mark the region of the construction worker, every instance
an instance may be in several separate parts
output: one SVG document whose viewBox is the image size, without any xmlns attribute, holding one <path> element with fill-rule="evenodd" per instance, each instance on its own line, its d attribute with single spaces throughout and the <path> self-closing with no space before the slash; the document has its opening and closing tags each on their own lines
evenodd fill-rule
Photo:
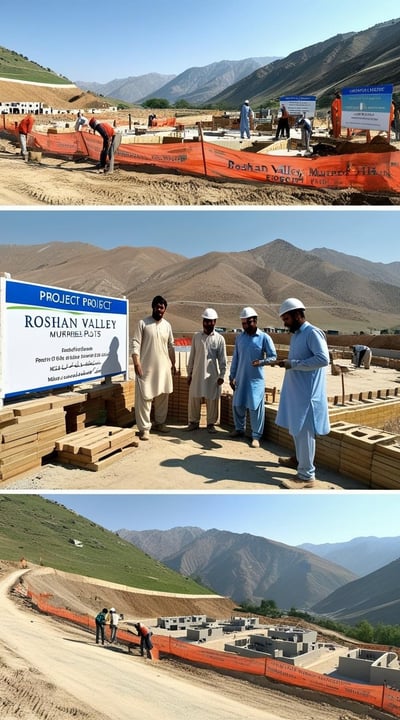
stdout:
<svg viewBox="0 0 400 720">
<path fill-rule="evenodd" d="M 253 119 L 254 115 L 252 108 L 250 107 L 249 100 L 245 100 L 245 101 L 241 107 L 240 114 L 240 136 L 242 139 L 246 136 L 250 140 L 250 128 L 251 120 Z"/>
<path fill-rule="evenodd" d="M 332 135 L 336 138 L 339 138 L 341 134 L 341 123 L 342 103 L 341 96 L 339 92 L 337 92 L 333 101 L 332 100 L 331 109 Z"/>
<path fill-rule="evenodd" d="M 289 118 L 289 114 L 286 107 L 283 103 L 280 109 L 280 118 L 279 116 L 277 127 L 275 139 L 279 139 L 280 136 L 290 138 Z"/>
<path fill-rule="evenodd" d="M 202 314 L 203 326 L 203 331 L 197 333 L 193 336 L 191 349 L 188 364 L 188 383 L 189 387 L 188 414 L 189 424 L 186 430 L 190 431 L 199 429 L 201 404 L 202 398 L 206 399 L 207 423 L 207 429 L 209 433 L 216 433 L 215 424 L 218 420 L 220 399 L 227 363 L 225 338 L 214 330 L 218 316 L 214 308 L 206 308 Z"/>
<path fill-rule="evenodd" d="M 353 356 L 352 362 L 358 369 L 363 365 L 365 369 L 369 369 L 371 364 L 372 352 L 368 346 L 360 344 L 352 346 Z"/>
<path fill-rule="evenodd" d="M 103 146 L 100 155 L 99 162 L 97 166 L 97 169 L 105 171 L 108 158 L 110 166 L 113 161 L 115 149 L 115 139 L 116 133 L 114 128 L 109 124 L 105 122 L 99 122 L 96 118 L 92 117 L 89 122 L 89 126 L 96 132 L 100 134 L 103 140 Z"/>
<path fill-rule="evenodd" d="M 144 656 L 144 651 L 146 648 L 146 655 L 148 659 L 152 659 L 151 651 L 153 647 L 151 639 L 152 634 L 150 630 L 144 625 L 139 622 L 134 625 L 140 638 L 140 652 L 141 656 Z"/>
<path fill-rule="evenodd" d="M 303 113 L 299 118 L 296 123 L 296 128 L 300 128 L 302 137 L 302 143 L 305 148 L 306 152 L 310 152 L 310 140 L 312 133 L 312 124 L 310 120 Z"/>
<path fill-rule="evenodd" d="M 34 118 L 32 114 L 28 114 L 18 125 L 19 141 L 20 142 L 21 154 L 24 160 L 28 160 L 27 143 L 27 137 L 32 131 L 34 123 Z"/>
<path fill-rule="evenodd" d="M 312 488 L 315 483 L 315 468 L 314 461 L 316 445 L 315 436 L 328 434 L 330 429 L 326 391 L 326 368 L 331 362 L 324 332 L 306 321 L 304 304 L 297 298 L 287 298 L 280 307 L 279 313 L 284 325 L 292 334 L 289 350 L 288 359 L 277 363 L 286 370 L 282 386 L 276 424 L 288 429 L 294 440 L 296 456 L 288 458 L 279 458 L 279 463 L 284 466 L 292 467 L 297 465 L 297 476 L 294 481 L 299 487 Z"/>
</svg>

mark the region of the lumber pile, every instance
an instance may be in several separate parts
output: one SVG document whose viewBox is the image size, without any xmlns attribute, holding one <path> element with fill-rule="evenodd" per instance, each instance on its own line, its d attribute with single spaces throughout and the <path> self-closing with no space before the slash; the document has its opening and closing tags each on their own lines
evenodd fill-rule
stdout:
<svg viewBox="0 0 400 720">
<path fill-rule="evenodd" d="M 65 435 L 56 441 L 56 448 L 58 459 L 62 463 L 82 468 L 86 470 L 97 471 L 107 466 L 118 458 L 137 447 L 139 443 L 136 439 L 136 435 L 133 429 L 105 425 L 101 427 L 89 427 L 79 431 Z"/>
<path fill-rule="evenodd" d="M 126 427 L 133 424 L 135 420 L 134 407 L 134 381 L 126 381 L 117 383 L 107 383 L 96 385 L 86 390 L 83 396 L 75 393 L 75 403 L 68 406 L 66 424 L 67 432 L 74 432 L 82 430 L 89 425 L 101 425 L 107 423 Z"/>
<path fill-rule="evenodd" d="M 54 450 L 55 439 L 66 433 L 65 414 L 62 400 L 52 396 L 11 405 L 0 410 L 0 480 L 7 480 L 26 472 L 40 467 L 43 458 Z"/>
</svg>

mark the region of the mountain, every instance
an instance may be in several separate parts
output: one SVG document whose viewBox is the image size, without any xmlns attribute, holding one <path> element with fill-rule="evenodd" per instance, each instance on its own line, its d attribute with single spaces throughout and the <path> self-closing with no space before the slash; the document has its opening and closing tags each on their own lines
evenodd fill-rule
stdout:
<svg viewBox="0 0 400 720">
<path fill-rule="evenodd" d="M 168 531 L 152 530 L 140 531 L 121 529 L 118 532 L 119 536 L 130 542 L 138 547 L 144 552 L 161 561 L 165 558 L 178 552 L 197 538 L 203 535 L 205 531 L 196 527 L 176 527 Z"/>
<path fill-rule="evenodd" d="M 359 537 L 343 543 L 329 543 L 319 544 L 305 543 L 299 546 L 301 548 L 317 555 L 348 569 L 360 576 L 366 575 L 384 566 L 400 557 L 400 537 L 395 537 L 379 538 L 371 536 L 369 537 Z"/>
<path fill-rule="evenodd" d="M 256 106 L 266 106 L 283 95 L 316 95 L 319 100 L 319 105 L 329 107 L 334 91 L 347 87 L 393 83 L 395 92 L 400 92 L 400 19 L 394 19 L 377 25 L 362 32 L 351 32 L 337 35 L 326 40 L 298 50 L 257 70 L 243 80 L 240 80 L 211 98 L 210 102 L 221 107 L 237 107 L 246 96 Z"/>
<path fill-rule="evenodd" d="M 156 532 L 153 543 L 150 533 L 135 532 L 134 542 L 152 556 L 163 561 L 167 566 L 184 575 L 194 578 L 220 594 L 231 597 L 238 603 L 248 600 L 258 603 L 263 599 L 273 599 L 280 608 L 309 608 L 318 598 L 322 599 L 330 592 L 353 579 L 355 574 L 306 551 L 246 533 L 240 534 L 214 529 L 202 532 L 195 528 L 196 537 L 189 543 L 181 528 Z M 179 538 L 183 541 L 182 547 L 167 557 L 164 550 L 172 544 L 179 544 Z M 119 531 L 120 537 L 128 538 L 128 531 Z"/>
<path fill-rule="evenodd" d="M 80 80 L 75 81 L 76 85 L 84 89 L 106 97 L 117 98 L 129 103 L 136 103 L 142 98 L 147 95 L 153 95 L 158 92 L 158 89 L 174 79 L 175 75 L 168 75 L 156 73 L 149 73 L 141 76 L 132 76 L 122 79 L 115 79 L 106 83 L 91 82 Z"/>
<path fill-rule="evenodd" d="M 382 282 L 395 285 L 400 287 L 400 262 L 394 262 L 386 264 L 382 263 L 375 263 L 358 257 L 345 254 L 331 249 L 323 248 L 316 248 L 310 251 L 322 260 L 343 270 L 350 271 L 373 281 Z"/>
<path fill-rule="evenodd" d="M 238 309 L 250 303 L 260 311 L 262 325 L 275 327 L 278 321 L 277 311 L 283 295 L 300 297 L 312 313 L 313 322 L 324 328 L 338 328 L 343 332 L 353 333 L 358 329 L 396 327 L 398 320 L 397 309 L 400 305 L 400 286 L 376 281 L 326 262 L 314 253 L 301 250 L 284 240 L 277 239 L 251 250 L 230 253 L 214 252 L 190 258 L 153 247 L 133 247 L 121 246 L 107 251 L 84 242 L 60 243 L 56 242 L 39 245 L 23 245 L 0 244 L 0 272 L 10 272 L 12 277 L 19 280 L 114 296 L 126 295 L 131 303 L 130 323 L 135 323 L 138 317 L 148 313 L 152 297 L 160 293 L 168 299 L 168 316 L 176 332 L 192 332 L 199 328 L 199 306 L 218 306 L 221 326 L 236 327 L 238 323 Z"/>
<path fill-rule="evenodd" d="M 237 61 L 224 60 L 201 67 L 191 67 L 178 75 L 157 90 L 157 97 L 164 98 L 173 103 L 180 99 L 184 99 L 193 106 L 201 107 L 208 103 L 211 97 L 223 91 L 228 87 L 246 77 L 262 66 L 266 65 L 276 58 L 268 57 L 250 58 Z M 143 101 L 151 96 L 151 90 L 142 99 Z M 241 102 L 246 98 L 242 97 Z"/>
<path fill-rule="evenodd" d="M 365 620 L 373 624 L 381 623 L 398 625 L 400 609 L 400 558 L 378 570 L 339 588 L 330 595 L 312 607 L 310 611 L 353 625 Z"/>
</svg>

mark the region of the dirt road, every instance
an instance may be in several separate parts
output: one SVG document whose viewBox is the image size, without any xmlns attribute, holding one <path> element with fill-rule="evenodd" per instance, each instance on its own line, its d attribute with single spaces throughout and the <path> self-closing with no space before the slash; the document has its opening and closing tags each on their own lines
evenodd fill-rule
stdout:
<svg viewBox="0 0 400 720">
<path fill-rule="evenodd" d="M 297 720 L 300 711 L 304 720 L 357 720 L 361 715 L 330 706 L 319 698 L 317 702 L 295 698 L 288 694 L 255 686 L 249 683 L 195 668 L 179 668 L 178 664 L 165 662 L 153 663 L 115 647 L 95 645 L 93 636 L 67 625 L 62 624 L 23 608 L 12 600 L 7 592 L 24 571 L 16 570 L 0 579 L 0 611 L 2 618 L 2 630 L 0 642 L 0 708 L 2 719 L 9 720 L 17 716 L 27 720 L 47 720 L 54 717 L 58 720 L 72 716 L 82 720 L 116 720 L 131 720 L 132 716 L 139 716 L 144 719 L 178 720 L 189 717 L 198 720 L 208 717 L 212 720 L 242 720 L 243 716 L 250 720 Z M 369 716 L 362 712 L 363 720 L 368 720 Z"/>
</svg>

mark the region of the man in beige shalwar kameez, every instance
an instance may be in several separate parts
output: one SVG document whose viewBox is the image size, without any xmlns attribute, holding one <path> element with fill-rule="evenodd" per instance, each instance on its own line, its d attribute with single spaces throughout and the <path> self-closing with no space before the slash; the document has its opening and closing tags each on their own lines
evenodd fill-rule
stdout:
<svg viewBox="0 0 400 720">
<path fill-rule="evenodd" d="M 214 308 L 206 308 L 202 315 L 203 321 L 203 331 L 197 333 L 193 336 L 188 365 L 188 379 L 189 389 L 188 412 L 189 424 L 186 430 L 191 431 L 199 428 L 202 397 L 206 399 L 207 423 L 207 430 L 211 433 L 216 433 L 215 426 L 219 413 L 219 404 L 221 393 L 221 387 L 223 383 L 227 364 L 225 339 L 214 329 L 218 316 Z"/>
<path fill-rule="evenodd" d="M 135 403 L 136 422 L 139 430 L 139 436 L 141 440 L 148 440 L 150 430 L 152 426 L 150 417 L 152 405 L 154 406 L 154 419 L 153 430 L 163 433 L 170 431 L 165 424 L 168 411 L 168 396 L 173 390 L 172 374 L 175 374 L 175 360 L 174 339 L 170 323 L 163 318 L 167 307 L 167 302 L 162 296 L 156 296 L 152 302 L 152 315 L 139 321 L 134 332 L 133 341 L 133 351 L 132 355 L 136 378 Z"/>
</svg>

